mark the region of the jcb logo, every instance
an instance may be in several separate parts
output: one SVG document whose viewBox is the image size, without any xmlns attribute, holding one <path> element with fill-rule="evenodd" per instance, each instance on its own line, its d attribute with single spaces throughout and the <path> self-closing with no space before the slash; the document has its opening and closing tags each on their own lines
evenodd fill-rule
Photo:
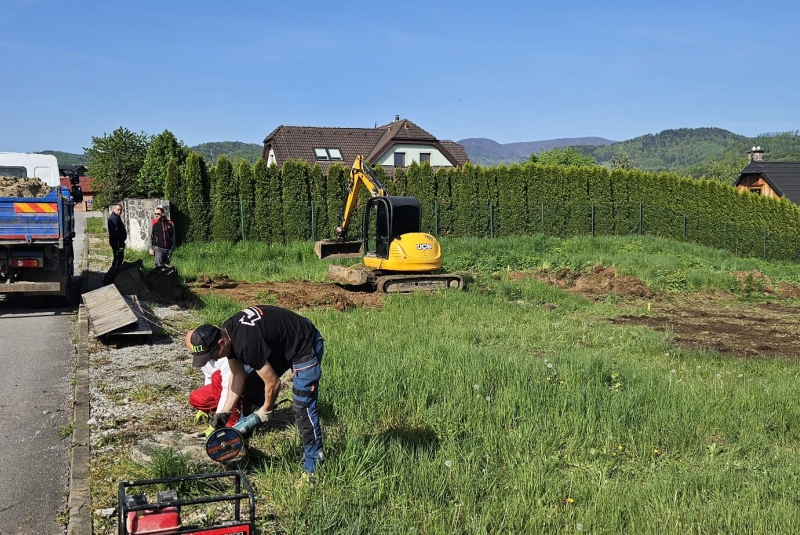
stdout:
<svg viewBox="0 0 800 535">
<path fill-rule="evenodd" d="M 420 250 L 430 250 L 432 249 L 432 245 L 428 243 L 419 243 L 421 244 L 417 244 L 417 249 Z"/>
</svg>

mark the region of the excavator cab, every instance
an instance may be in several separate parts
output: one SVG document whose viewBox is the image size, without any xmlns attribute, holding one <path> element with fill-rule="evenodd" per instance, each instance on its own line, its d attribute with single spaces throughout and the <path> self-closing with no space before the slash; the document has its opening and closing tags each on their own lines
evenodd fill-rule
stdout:
<svg viewBox="0 0 800 535">
<path fill-rule="evenodd" d="M 421 226 L 421 206 L 418 199 L 410 197 L 374 197 L 369 200 L 365 208 L 363 228 L 363 248 L 366 256 L 383 259 L 389 259 L 389 246 L 394 239 L 408 233 L 420 232 Z"/>
<path fill-rule="evenodd" d="M 435 271 L 441 268 L 441 251 L 437 240 L 431 235 L 421 231 L 421 205 L 418 199 L 411 197 L 378 196 L 368 200 L 364 214 L 363 235 L 364 264 L 371 269 L 399 272 L 426 272 Z"/>
</svg>

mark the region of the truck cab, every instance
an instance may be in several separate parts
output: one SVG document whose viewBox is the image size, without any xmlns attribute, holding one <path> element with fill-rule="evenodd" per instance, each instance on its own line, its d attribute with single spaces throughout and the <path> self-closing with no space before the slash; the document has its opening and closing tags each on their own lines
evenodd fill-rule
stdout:
<svg viewBox="0 0 800 535">
<path fill-rule="evenodd" d="M 54 187 L 59 186 L 60 182 L 58 165 L 55 156 L 41 154 L 0 152 L 0 176 L 20 178 L 31 177 L 37 177 L 50 187 Z"/>
</svg>

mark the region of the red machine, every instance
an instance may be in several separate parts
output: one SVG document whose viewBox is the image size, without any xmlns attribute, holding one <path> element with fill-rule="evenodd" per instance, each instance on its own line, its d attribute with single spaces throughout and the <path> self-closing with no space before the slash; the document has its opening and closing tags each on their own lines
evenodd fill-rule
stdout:
<svg viewBox="0 0 800 535">
<path fill-rule="evenodd" d="M 251 535 L 255 533 L 255 502 L 252 488 L 242 472 L 234 471 L 209 474 L 200 474 L 158 479 L 119 483 L 118 504 L 118 535 L 176 535 L 180 534 L 209 535 Z M 186 481 L 217 480 L 231 488 L 232 493 L 189 499 L 179 499 L 176 490 L 158 491 L 155 503 L 148 503 L 147 496 L 143 493 L 130 495 L 126 491 L 135 487 L 158 485 L 175 485 Z M 234 518 L 213 526 L 204 527 L 182 524 L 181 507 L 227 501 L 234 502 Z M 248 512 L 246 520 L 242 518 L 241 500 L 248 500 Z"/>
</svg>

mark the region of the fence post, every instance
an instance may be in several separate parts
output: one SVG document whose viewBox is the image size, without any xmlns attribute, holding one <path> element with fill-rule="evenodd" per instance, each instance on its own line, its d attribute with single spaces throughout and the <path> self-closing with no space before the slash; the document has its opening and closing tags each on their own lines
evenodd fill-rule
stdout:
<svg viewBox="0 0 800 535">
<path fill-rule="evenodd" d="M 591 203 L 591 236 L 594 237 L 595 235 L 595 229 L 594 231 L 595 224 L 594 220 L 595 214 L 594 207 L 594 203 Z"/>
<path fill-rule="evenodd" d="M 311 200 L 311 237 L 312 241 L 316 241 L 315 236 L 315 207 L 314 200 Z"/>
<path fill-rule="evenodd" d="M 639 206 L 639 233 L 640 237 L 643 233 L 642 216 L 643 213 L 642 204 L 640 201 Z"/>
<path fill-rule="evenodd" d="M 491 202 L 489 204 L 489 212 L 490 234 L 490 238 L 494 238 L 493 225 L 493 206 Z"/>
<path fill-rule="evenodd" d="M 683 239 L 686 240 L 687 238 L 687 219 L 685 211 L 683 214 Z"/>
<path fill-rule="evenodd" d="M 438 212 L 438 199 L 434 200 L 435 217 L 434 226 L 435 224 L 434 231 L 434 236 L 438 238 L 439 235 L 438 226 L 439 217 Z"/>
<path fill-rule="evenodd" d="M 244 226 L 243 206 L 243 202 L 241 198 L 240 199 L 240 224 L 242 239 L 242 241 L 246 241 Z"/>
<path fill-rule="evenodd" d="M 545 228 L 545 204 L 543 201 L 541 204 L 541 232 L 544 237 L 546 235 Z"/>
</svg>

